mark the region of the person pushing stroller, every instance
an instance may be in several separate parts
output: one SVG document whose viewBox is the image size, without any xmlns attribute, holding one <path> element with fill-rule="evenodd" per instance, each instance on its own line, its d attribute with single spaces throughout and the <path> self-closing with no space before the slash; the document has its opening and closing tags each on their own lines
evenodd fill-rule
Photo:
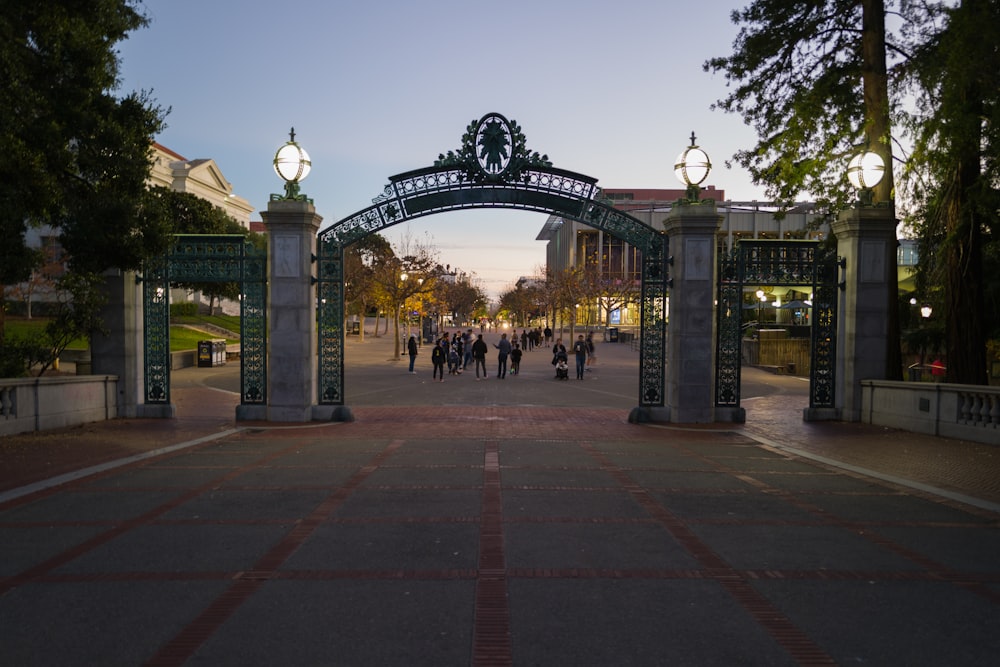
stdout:
<svg viewBox="0 0 1000 667">
<path fill-rule="evenodd" d="M 566 349 L 562 342 L 562 338 L 556 340 L 554 347 L 554 353 L 552 363 L 555 367 L 556 372 L 555 379 L 564 380 L 568 380 L 568 358 Z"/>
</svg>

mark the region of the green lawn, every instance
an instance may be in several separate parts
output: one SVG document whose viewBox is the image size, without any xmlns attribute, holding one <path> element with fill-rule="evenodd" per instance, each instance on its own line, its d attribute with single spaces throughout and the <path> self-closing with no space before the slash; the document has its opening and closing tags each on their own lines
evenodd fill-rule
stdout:
<svg viewBox="0 0 1000 667">
<path fill-rule="evenodd" d="M 49 318 L 36 318 L 28 319 L 24 318 L 7 316 L 5 319 L 5 331 L 6 335 L 12 338 L 33 338 L 42 335 L 46 326 L 49 322 Z M 88 343 L 86 340 L 81 338 L 70 343 L 67 349 L 87 349 Z"/>
<path fill-rule="evenodd" d="M 170 348 L 171 352 L 186 350 L 197 349 L 198 342 L 204 340 L 213 340 L 221 337 L 217 334 L 203 331 L 199 331 L 185 327 L 172 325 L 170 328 Z M 237 339 L 226 338 L 227 343 L 238 344 L 239 340 Z"/>
<path fill-rule="evenodd" d="M 220 338 L 217 334 L 204 331 L 198 331 L 173 323 L 178 321 L 195 327 L 201 322 L 206 322 L 239 333 L 239 317 L 231 316 L 206 316 L 202 317 L 174 318 L 170 329 L 170 348 L 172 352 L 184 350 L 197 349 L 197 343 L 202 340 Z M 6 319 L 6 334 L 11 337 L 28 338 L 40 335 L 48 322 L 48 318 L 35 318 L 31 319 L 8 317 Z M 86 349 L 88 345 L 86 340 L 79 339 L 70 344 L 69 349 Z M 227 343 L 238 343 L 238 339 L 227 338 Z"/>
</svg>

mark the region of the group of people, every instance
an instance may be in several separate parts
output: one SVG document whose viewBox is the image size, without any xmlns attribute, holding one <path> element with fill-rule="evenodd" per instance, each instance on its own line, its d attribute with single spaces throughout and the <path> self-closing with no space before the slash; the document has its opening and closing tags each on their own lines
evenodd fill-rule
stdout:
<svg viewBox="0 0 1000 667">
<path fill-rule="evenodd" d="M 486 357 L 489 350 L 482 333 L 476 334 L 470 329 L 464 332 L 444 333 L 436 342 L 431 352 L 431 360 L 433 368 L 432 380 L 443 382 L 445 367 L 450 375 L 461 375 L 471 362 L 474 366 L 477 380 L 486 380 L 489 376 L 486 365 Z M 523 353 L 543 344 L 548 347 L 552 333 L 547 327 L 544 332 L 540 329 L 522 330 L 519 337 L 515 331 L 509 339 L 507 333 L 502 333 L 499 341 L 492 346 L 497 349 L 497 379 L 505 379 L 508 373 L 513 376 L 519 375 Z M 585 372 L 595 361 L 592 333 L 585 337 L 581 334 L 573 345 L 573 352 L 576 358 L 577 378 L 582 380 Z M 560 338 L 555 343 L 552 365 L 556 367 L 556 377 L 563 380 L 568 377 L 568 360 L 567 351 Z M 409 359 L 409 373 L 415 374 L 414 366 L 418 351 L 416 336 L 411 334 L 407 344 Z"/>
<path fill-rule="evenodd" d="M 579 381 L 584 379 L 585 372 L 589 371 L 596 360 L 595 348 L 592 333 L 588 332 L 586 338 L 581 333 L 577 338 L 572 347 L 576 365 L 576 377 Z M 556 379 L 568 380 L 568 355 L 567 350 L 560 337 L 554 343 L 552 365 L 556 367 Z"/>
</svg>

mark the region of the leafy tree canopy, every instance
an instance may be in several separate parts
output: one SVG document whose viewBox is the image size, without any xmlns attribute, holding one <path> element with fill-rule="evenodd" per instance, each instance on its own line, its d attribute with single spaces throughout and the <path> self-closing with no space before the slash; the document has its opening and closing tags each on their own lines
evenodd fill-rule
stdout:
<svg viewBox="0 0 1000 667">
<path fill-rule="evenodd" d="M 855 0 L 757 0 L 744 9 L 732 12 L 731 20 L 740 27 L 731 55 L 713 58 L 704 64 L 705 71 L 722 72 L 731 92 L 714 107 L 739 115 L 758 133 L 757 145 L 737 152 L 733 159 L 750 172 L 755 182 L 765 186 L 769 197 L 789 204 L 807 192 L 831 209 L 843 208 L 851 194 L 843 174 L 848 161 L 866 135 L 865 97 L 862 88 L 862 2 Z"/>
<path fill-rule="evenodd" d="M 0 124 L 0 228 L 5 238 L 0 282 L 17 282 L 26 278 L 34 259 L 23 244 L 27 225 L 49 224 L 62 230 L 62 244 L 72 259 L 74 271 L 97 272 L 110 267 L 137 268 L 146 254 L 164 249 L 167 239 L 164 224 L 147 225 L 140 209 L 151 164 L 152 137 L 162 128 L 164 112 L 152 103 L 144 92 L 115 97 L 119 71 L 116 44 L 147 23 L 133 0 L 46 0 L 5 0 L 0 15 Z"/>
</svg>

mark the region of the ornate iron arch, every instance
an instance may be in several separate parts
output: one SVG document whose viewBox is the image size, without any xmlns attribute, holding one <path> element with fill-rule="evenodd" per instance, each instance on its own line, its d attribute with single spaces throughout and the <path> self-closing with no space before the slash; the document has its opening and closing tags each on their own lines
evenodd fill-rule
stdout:
<svg viewBox="0 0 1000 667">
<path fill-rule="evenodd" d="M 643 262 L 641 286 L 641 331 L 639 406 L 659 407 L 664 405 L 664 380 L 667 274 L 667 236 L 601 200 L 596 178 L 553 167 L 547 156 L 528 151 L 519 124 L 493 112 L 468 125 L 459 150 L 440 155 L 433 166 L 392 176 L 384 190 L 369 207 L 336 222 L 319 233 L 317 268 L 319 323 L 319 403 L 323 405 L 344 405 L 343 351 L 344 345 L 343 256 L 346 246 L 396 224 L 436 213 L 467 209 L 502 208 L 548 213 L 583 223 L 621 239 L 642 251 Z"/>
</svg>

